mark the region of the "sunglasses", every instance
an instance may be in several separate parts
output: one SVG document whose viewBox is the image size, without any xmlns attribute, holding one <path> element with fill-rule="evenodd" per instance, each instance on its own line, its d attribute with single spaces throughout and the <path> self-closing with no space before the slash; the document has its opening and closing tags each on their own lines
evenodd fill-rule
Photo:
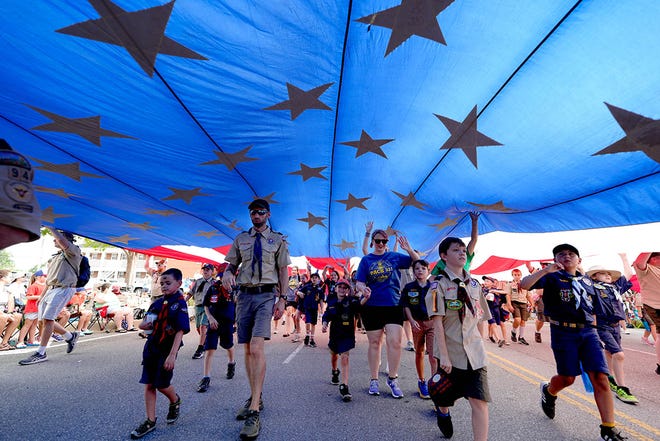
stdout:
<svg viewBox="0 0 660 441">
<path fill-rule="evenodd" d="M 388 239 L 374 239 L 374 242 L 377 244 L 386 244 L 388 243 Z"/>
<path fill-rule="evenodd" d="M 250 215 L 258 215 L 262 216 L 267 214 L 268 212 L 268 210 L 262 209 L 252 209 L 254 210 L 250 210 Z"/>
</svg>

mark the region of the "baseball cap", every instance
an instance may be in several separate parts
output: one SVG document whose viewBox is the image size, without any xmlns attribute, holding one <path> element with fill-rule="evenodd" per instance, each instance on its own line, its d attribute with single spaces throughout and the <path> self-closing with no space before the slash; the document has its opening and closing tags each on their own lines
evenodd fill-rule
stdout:
<svg viewBox="0 0 660 441">
<path fill-rule="evenodd" d="M 256 209 L 265 209 L 269 211 L 270 211 L 270 207 L 268 202 L 266 200 L 262 199 L 255 199 L 249 204 L 248 208 L 249 210 Z"/>
<path fill-rule="evenodd" d="M 46 274 L 41 270 L 37 270 L 34 274 L 35 277 L 46 276 Z"/>
<path fill-rule="evenodd" d="M 342 284 L 348 286 L 350 288 L 351 286 L 347 280 L 345 279 L 339 279 L 336 283 L 336 285 L 338 285 Z"/>
<path fill-rule="evenodd" d="M 203 269 L 214 269 L 214 265 L 210 263 L 205 263 L 200 267 Z"/>
<path fill-rule="evenodd" d="M 572 252 L 576 254 L 579 258 L 579 252 L 577 248 L 572 245 L 568 244 L 561 244 L 554 247 L 552 252 L 555 257 L 559 252 L 567 250 Z"/>
</svg>

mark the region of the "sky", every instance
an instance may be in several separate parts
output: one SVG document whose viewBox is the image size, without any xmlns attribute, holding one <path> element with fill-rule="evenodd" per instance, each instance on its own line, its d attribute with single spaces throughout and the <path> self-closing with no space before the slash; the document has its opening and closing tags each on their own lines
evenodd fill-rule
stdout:
<svg viewBox="0 0 660 441">
<path fill-rule="evenodd" d="M 585 268 L 598 264 L 609 266 L 621 270 L 622 266 L 618 253 L 625 252 L 631 263 L 640 252 L 660 250 L 660 223 L 653 223 L 613 228 L 545 233 L 513 233 L 495 232 L 479 236 L 476 248 L 476 254 L 472 264 L 474 269 L 492 255 L 529 260 L 547 259 L 551 257 L 551 248 L 560 243 L 570 243 L 579 249 Z M 40 262 L 44 262 L 57 251 L 52 244 L 52 237 L 48 236 L 34 242 L 15 245 L 6 249 L 12 256 L 17 270 L 26 271 Z M 506 279 L 506 274 L 496 275 Z M 465 238 L 466 244 L 470 238 Z"/>
</svg>

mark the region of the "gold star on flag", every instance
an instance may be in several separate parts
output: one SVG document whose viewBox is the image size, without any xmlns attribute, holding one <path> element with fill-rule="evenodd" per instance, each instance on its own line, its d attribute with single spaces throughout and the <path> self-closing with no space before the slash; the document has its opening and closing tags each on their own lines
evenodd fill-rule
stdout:
<svg viewBox="0 0 660 441">
<path fill-rule="evenodd" d="M 54 224 L 56 219 L 67 217 L 71 217 L 74 215 L 67 214 L 63 214 L 55 213 L 54 208 L 50 206 L 42 210 L 42 221 L 45 223 L 50 224 Z"/>
<path fill-rule="evenodd" d="M 395 229 L 392 228 L 392 226 L 388 226 L 385 231 L 388 237 L 395 236 L 399 231 Z"/>
<path fill-rule="evenodd" d="M 201 187 L 197 187 L 189 190 L 173 188 L 171 187 L 167 187 L 174 193 L 166 198 L 162 198 L 162 200 L 175 200 L 179 199 L 184 201 L 187 205 L 191 203 L 193 197 L 202 196 L 210 196 L 210 194 L 201 193 Z"/>
<path fill-rule="evenodd" d="M 226 166 L 229 171 L 233 171 L 239 163 L 246 162 L 255 161 L 259 158 L 248 157 L 247 154 L 252 147 L 253 146 L 249 146 L 235 153 L 230 153 L 218 151 L 212 151 L 217 156 L 216 160 L 209 161 L 199 164 L 202 165 L 209 165 L 220 164 Z"/>
<path fill-rule="evenodd" d="M 156 228 L 158 228 L 149 224 L 149 222 L 139 223 L 128 222 L 128 227 L 147 231 Z"/>
<path fill-rule="evenodd" d="M 39 192 L 46 193 L 47 193 L 67 199 L 75 195 L 68 193 L 63 189 L 62 188 L 58 188 L 58 189 L 40 186 L 34 186 L 34 189 Z"/>
<path fill-rule="evenodd" d="M 350 192 L 347 199 L 341 200 L 336 201 L 346 205 L 345 211 L 348 211 L 353 208 L 360 208 L 366 210 L 368 209 L 362 204 L 371 197 L 358 198 L 353 195 Z"/>
<path fill-rule="evenodd" d="M 210 230 L 212 231 L 198 231 L 198 233 L 194 236 L 202 236 L 208 239 L 209 239 L 213 237 L 221 235 L 215 230 Z"/>
<path fill-rule="evenodd" d="M 230 224 L 227 224 L 228 227 L 234 230 L 235 230 L 239 231 L 243 229 L 238 225 L 238 221 L 237 220 L 233 220 Z"/>
<path fill-rule="evenodd" d="M 314 178 L 319 178 L 327 180 L 327 178 L 320 173 L 327 168 L 326 166 L 320 167 L 310 167 L 300 162 L 300 170 L 293 171 L 287 174 L 294 175 L 298 175 L 302 176 L 304 182 L 309 179 Z"/>
<path fill-rule="evenodd" d="M 473 202 L 466 201 L 467 203 L 476 207 L 481 211 L 488 211 L 511 212 L 516 210 L 506 207 L 504 205 L 502 200 L 492 204 L 481 204 Z"/>
<path fill-rule="evenodd" d="M 308 91 L 305 91 L 287 82 L 286 84 L 288 92 L 289 99 L 264 109 L 265 110 L 290 110 L 291 120 L 295 120 L 300 114 L 306 110 L 312 109 L 325 110 L 330 110 L 332 109 L 318 99 L 333 83 L 329 83 L 319 86 Z"/>
<path fill-rule="evenodd" d="M 402 199 L 401 206 L 413 206 L 421 210 L 424 210 L 424 208 L 427 204 L 422 203 L 416 199 L 411 191 L 408 195 L 404 195 L 393 190 L 392 192 Z"/>
<path fill-rule="evenodd" d="M 279 201 L 274 200 L 274 198 L 275 192 L 273 192 L 268 195 L 264 196 L 254 196 L 251 202 L 247 202 L 244 204 L 249 205 L 252 201 L 258 199 L 262 199 L 266 201 L 271 205 L 275 204 L 279 204 Z"/>
<path fill-rule="evenodd" d="M 313 226 L 318 225 L 322 226 L 327 228 L 323 221 L 327 217 L 318 217 L 313 215 L 312 213 L 308 212 L 308 216 L 305 218 L 301 218 L 297 219 L 297 220 L 308 223 L 308 229 L 311 229 Z"/>
<path fill-rule="evenodd" d="M 391 142 L 395 139 L 373 139 L 366 131 L 362 130 L 360 139 L 355 141 L 351 141 L 343 142 L 341 144 L 354 147 L 357 149 L 355 158 L 367 153 L 373 153 L 383 157 L 387 159 L 386 155 L 380 147 L 386 144 Z"/>
<path fill-rule="evenodd" d="M 339 248 L 343 251 L 346 251 L 347 249 L 351 249 L 356 247 L 356 242 L 349 242 L 344 239 L 341 240 L 343 241 L 339 244 L 333 244 L 334 247 L 338 247 Z"/>
<path fill-rule="evenodd" d="M 428 225 L 433 227 L 437 230 L 435 231 L 440 231 L 450 226 L 456 225 L 458 221 L 448 218 L 450 217 L 446 217 L 444 221 L 441 223 Z"/>
<path fill-rule="evenodd" d="M 133 240 L 137 240 L 139 238 L 133 237 L 127 234 L 125 234 L 121 236 L 112 236 L 108 237 L 108 241 L 112 243 L 121 243 L 127 245 L 128 245 L 129 241 Z"/>
<path fill-rule="evenodd" d="M 42 165 L 35 167 L 35 169 L 47 171 L 63 175 L 79 182 L 80 182 L 82 177 L 100 178 L 104 178 L 104 176 L 88 173 L 80 170 L 80 163 L 76 162 L 63 164 L 57 164 L 35 158 L 30 158 Z"/>
<path fill-rule="evenodd" d="M 167 210 L 160 210 L 150 209 L 145 212 L 148 214 L 153 214 L 166 217 L 176 214 L 175 210 L 171 210 L 165 209 Z"/>
</svg>

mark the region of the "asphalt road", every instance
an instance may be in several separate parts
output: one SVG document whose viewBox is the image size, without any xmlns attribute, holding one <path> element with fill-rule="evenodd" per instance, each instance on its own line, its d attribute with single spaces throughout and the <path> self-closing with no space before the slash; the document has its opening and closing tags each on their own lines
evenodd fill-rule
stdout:
<svg viewBox="0 0 660 441">
<path fill-rule="evenodd" d="M 139 384 L 141 352 L 144 341 L 135 334 L 98 333 L 81 338 L 72 354 L 65 354 L 65 344 L 55 344 L 48 350 L 49 362 L 21 367 L 16 363 L 31 351 L 19 350 L 0 353 L 0 389 L 4 396 L 0 401 L 1 422 L 0 440 L 124 440 L 144 418 L 143 386 Z M 406 397 L 398 401 L 386 393 L 385 373 L 381 373 L 381 397 L 367 395 L 369 377 L 366 358 L 366 336 L 359 333 L 357 347 L 352 353 L 350 387 L 354 401 L 344 404 L 340 399 L 337 386 L 330 385 L 330 365 L 326 334 L 317 335 L 318 347 L 313 349 L 292 343 L 278 334 L 267 345 L 267 374 L 264 395 L 265 408 L 261 415 L 262 429 L 258 440 L 426 440 L 443 439 L 436 425 L 431 402 L 417 397 L 413 353 L 404 351 L 399 382 Z M 539 383 L 554 374 L 554 364 L 549 346 L 548 330 L 544 329 L 544 343 L 525 346 L 514 344 L 500 348 L 489 342 L 485 342 L 489 357 L 488 374 L 493 401 L 490 405 L 490 441 L 529 440 L 542 441 L 599 439 L 599 419 L 592 395 L 586 394 L 580 380 L 559 396 L 555 420 L 544 417 L 539 404 Z M 182 398 L 181 419 L 174 425 L 166 425 L 167 400 L 159 394 L 157 406 L 158 428 L 143 439 L 174 440 L 237 440 L 242 423 L 234 419 L 235 413 L 249 394 L 242 358 L 242 348 L 237 349 L 237 371 L 234 380 L 225 380 L 226 356 L 222 350 L 216 353 L 211 386 L 207 393 L 196 393 L 196 385 L 201 377 L 203 360 L 191 360 L 198 339 L 194 330 L 186 336 L 176 365 L 173 383 Z M 654 373 L 655 359 L 652 348 L 640 342 L 641 330 L 632 330 L 632 334 L 623 336 L 629 386 L 641 402 L 637 405 L 628 405 L 615 399 L 617 423 L 632 440 L 660 440 L 660 377 Z M 466 400 L 460 400 L 452 411 L 455 430 L 454 440 L 471 440 L 470 409 Z"/>
</svg>

